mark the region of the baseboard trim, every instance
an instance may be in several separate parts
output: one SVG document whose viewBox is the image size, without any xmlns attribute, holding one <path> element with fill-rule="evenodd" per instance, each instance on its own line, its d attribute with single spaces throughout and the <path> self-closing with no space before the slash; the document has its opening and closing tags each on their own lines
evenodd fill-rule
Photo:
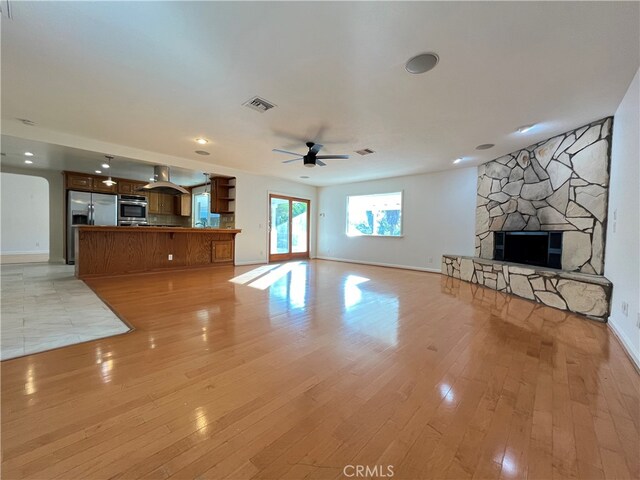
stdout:
<svg viewBox="0 0 640 480">
<path fill-rule="evenodd" d="M 249 261 L 235 261 L 234 265 L 236 266 L 255 265 L 260 265 L 267 264 L 268 262 L 264 260 L 251 260 Z"/>
<path fill-rule="evenodd" d="M 626 335 L 612 322 L 611 317 L 609 317 L 608 325 L 611 330 L 621 345 L 623 349 L 634 365 L 637 371 L 640 373 L 640 358 L 633 351 L 630 343 Z"/>
<path fill-rule="evenodd" d="M 4 254 L 0 255 L 0 264 L 7 264 L 30 263 L 44 263 L 49 262 L 49 253 L 14 253 L 12 254 Z"/>
<path fill-rule="evenodd" d="M 336 261 L 340 262 L 384 267 L 427 272 L 434 273 L 441 273 L 441 269 L 422 267 L 418 267 L 405 265 L 384 263 L 378 262 L 372 262 L 357 260 L 347 259 L 334 257 L 320 256 L 316 256 L 315 258 L 322 260 Z"/>
</svg>

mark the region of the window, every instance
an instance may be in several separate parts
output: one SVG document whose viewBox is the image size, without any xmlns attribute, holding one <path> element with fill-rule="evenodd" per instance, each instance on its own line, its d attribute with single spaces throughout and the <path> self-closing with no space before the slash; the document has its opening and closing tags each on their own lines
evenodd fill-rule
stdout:
<svg viewBox="0 0 640 480">
<path fill-rule="evenodd" d="M 401 220 L 402 214 L 402 192 L 366 195 L 358 195 L 348 196 L 347 207 L 347 235 L 352 236 L 402 236 L 402 230 Z"/>
<path fill-rule="evenodd" d="M 210 213 L 210 197 L 208 191 L 203 187 L 197 187 L 192 190 L 193 211 L 192 220 L 194 227 L 202 227 L 219 228 L 220 222 L 220 214 Z"/>
</svg>

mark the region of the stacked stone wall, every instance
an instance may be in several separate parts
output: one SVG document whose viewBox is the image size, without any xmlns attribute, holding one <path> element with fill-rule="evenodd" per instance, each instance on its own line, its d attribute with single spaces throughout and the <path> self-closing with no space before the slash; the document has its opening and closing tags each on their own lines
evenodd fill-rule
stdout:
<svg viewBox="0 0 640 480">
<path fill-rule="evenodd" d="M 505 293 L 513 294 L 552 307 L 581 314 L 602 321 L 607 321 L 609 313 L 612 284 L 605 277 L 564 272 L 556 270 L 524 266 L 475 258 L 450 255 L 444 255 L 442 259 L 442 272 L 448 276 L 487 287 Z"/>
<path fill-rule="evenodd" d="M 476 219 L 476 256 L 488 259 L 493 259 L 494 231 L 563 231 L 562 269 L 600 275 L 604 272 L 604 246 L 607 209 L 612 127 L 612 118 L 606 118 L 494 160 L 479 167 Z"/>
</svg>

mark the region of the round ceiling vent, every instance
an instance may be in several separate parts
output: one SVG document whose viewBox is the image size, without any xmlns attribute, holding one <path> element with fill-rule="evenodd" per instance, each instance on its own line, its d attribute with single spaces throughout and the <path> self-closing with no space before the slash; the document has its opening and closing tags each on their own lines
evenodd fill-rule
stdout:
<svg viewBox="0 0 640 480">
<path fill-rule="evenodd" d="M 196 154 L 201 155 L 210 155 L 210 153 L 206 151 L 202 150 L 199 150 L 195 151 Z"/>
<path fill-rule="evenodd" d="M 486 150 L 494 147 L 495 145 L 496 144 L 492 144 L 488 143 L 489 144 L 482 144 L 477 146 L 476 149 L 477 150 Z"/>
<path fill-rule="evenodd" d="M 438 55 L 434 53 L 423 53 L 413 57 L 406 62 L 405 68 L 409 73 L 414 74 L 421 74 L 426 72 L 432 69 L 436 66 L 439 61 Z"/>
</svg>

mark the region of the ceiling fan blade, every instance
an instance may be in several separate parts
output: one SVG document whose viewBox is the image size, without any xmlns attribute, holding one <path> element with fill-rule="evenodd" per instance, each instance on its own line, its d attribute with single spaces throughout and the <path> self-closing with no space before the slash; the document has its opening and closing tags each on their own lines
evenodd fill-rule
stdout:
<svg viewBox="0 0 640 480">
<path fill-rule="evenodd" d="M 322 144 L 314 144 L 310 149 L 309 151 L 315 153 L 313 154 L 317 154 L 323 146 Z"/>
<path fill-rule="evenodd" d="M 320 125 L 313 138 L 317 141 L 319 142 L 322 141 L 324 135 L 327 129 L 327 125 L 323 124 L 324 125 Z"/>
<path fill-rule="evenodd" d="M 276 136 L 297 142 L 297 145 L 302 144 L 303 144 L 307 141 L 306 136 L 300 136 L 294 133 L 290 133 L 285 131 L 274 129 L 272 129 L 272 133 Z"/>
<path fill-rule="evenodd" d="M 316 165 L 321 166 L 326 166 L 326 163 L 322 162 L 322 161 L 317 159 L 317 156 L 316 159 Z"/>
<path fill-rule="evenodd" d="M 274 152 L 288 154 L 298 156 L 302 155 L 299 153 L 297 153 L 285 150 L 277 149 L 275 149 L 271 150 Z"/>
<path fill-rule="evenodd" d="M 316 156 L 316 159 L 348 159 L 351 157 L 348 155 L 320 155 Z"/>
<path fill-rule="evenodd" d="M 300 160 L 304 160 L 303 159 L 302 157 L 298 158 L 297 158 L 289 160 L 284 161 L 281 163 L 290 163 L 295 162 Z"/>
</svg>

